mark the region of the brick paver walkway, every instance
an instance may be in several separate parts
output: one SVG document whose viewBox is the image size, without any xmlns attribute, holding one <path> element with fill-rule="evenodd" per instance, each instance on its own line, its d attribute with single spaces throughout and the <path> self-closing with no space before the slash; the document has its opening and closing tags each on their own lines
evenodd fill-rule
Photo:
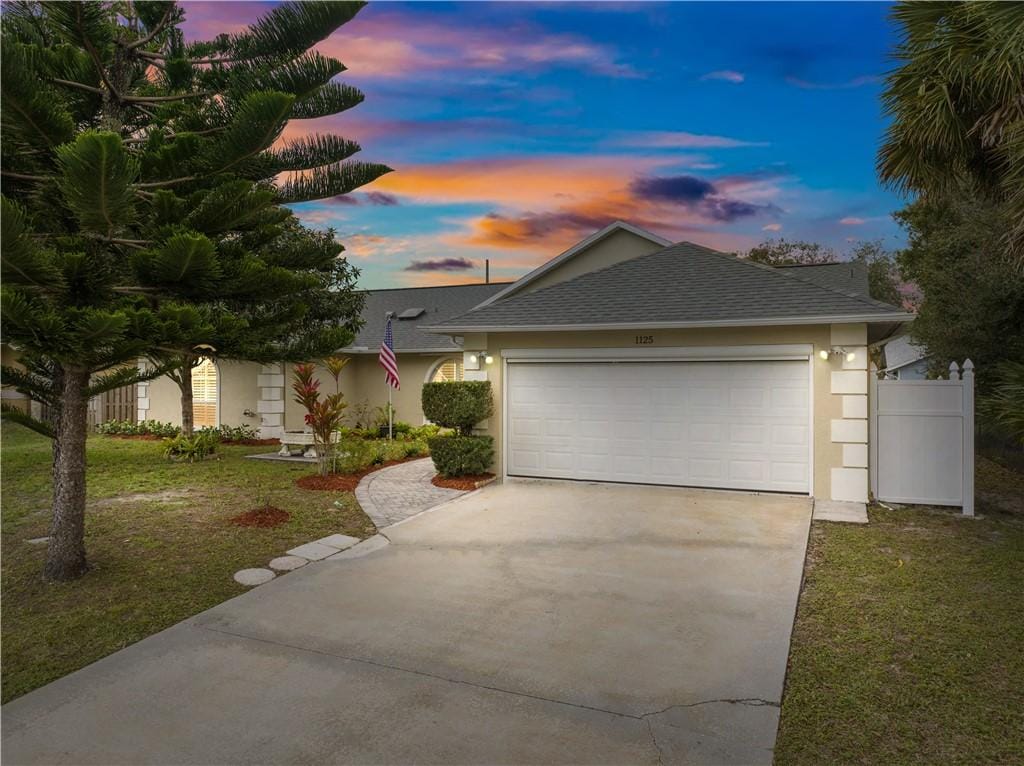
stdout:
<svg viewBox="0 0 1024 766">
<path fill-rule="evenodd" d="M 386 527 L 461 495 L 463 491 L 440 488 L 433 485 L 430 480 L 437 472 L 430 457 L 408 462 L 371 473 L 362 479 L 355 492 L 357 500 L 364 511 L 374 522 L 379 529 Z"/>
</svg>

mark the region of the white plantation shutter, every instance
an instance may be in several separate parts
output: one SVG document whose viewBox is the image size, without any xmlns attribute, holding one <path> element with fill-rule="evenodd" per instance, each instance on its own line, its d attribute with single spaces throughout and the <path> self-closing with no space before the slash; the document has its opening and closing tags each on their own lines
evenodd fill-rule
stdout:
<svg viewBox="0 0 1024 766">
<path fill-rule="evenodd" d="M 430 382 L 442 382 L 459 381 L 463 380 L 463 362 L 454 359 L 446 361 L 437 367 Z"/>
<path fill-rule="evenodd" d="M 219 425 L 217 421 L 217 401 L 218 375 L 216 366 L 210 359 L 205 359 L 192 370 L 192 381 L 194 424 L 196 428 L 209 427 L 215 427 Z"/>
</svg>

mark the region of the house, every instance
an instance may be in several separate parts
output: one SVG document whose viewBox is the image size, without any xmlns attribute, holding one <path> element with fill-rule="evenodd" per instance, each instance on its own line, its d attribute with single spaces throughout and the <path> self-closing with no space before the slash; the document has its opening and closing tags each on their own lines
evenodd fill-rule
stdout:
<svg viewBox="0 0 1024 766">
<path fill-rule="evenodd" d="M 882 346 L 884 358 L 884 367 L 882 371 L 887 379 L 900 380 L 917 380 L 926 379 L 929 367 L 929 354 L 925 348 L 912 342 L 909 335 L 903 334 L 889 340 Z"/>
<path fill-rule="evenodd" d="M 461 314 L 500 295 L 511 283 L 478 284 L 389 289 L 368 291 L 362 315 L 365 324 L 351 345 L 337 352 L 351 359 L 339 377 L 339 388 L 346 396 L 351 416 L 385 407 L 389 394 L 377 359 L 383 336 L 386 313 L 394 313 L 393 338 L 402 385 L 392 396 L 397 419 L 417 425 L 424 423 L 421 405 L 421 384 L 434 380 L 460 380 L 463 375 L 463 349 L 460 337 L 427 332 L 425 328 Z M 196 427 L 224 424 L 235 426 L 246 424 L 258 428 L 261 438 L 278 438 L 284 430 L 304 429 L 304 412 L 290 394 L 291 364 L 263 365 L 225 360 L 207 360 L 193 370 L 194 411 Z M 537 272 L 559 268 L 555 280 L 660 250 L 670 241 L 622 222 L 594 234 L 540 268 Z M 138 420 L 151 419 L 180 424 L 180 388 L 169 378 L 163 377 L 137 386 Z M 331 392 L 335 383 L 327 369 L 318 369 L 322 390 Z M 543 272 L 534 279 L 538 285 L 546 284 Z"/>
<path fill-rule="evenodd" d="M 495 414 L 480 426 L 495 439 L 495 471 L 504 477 L 536 477 L 796 493 L 840 501 L 866 502 L 868 494 L 868 347 L 893 335 L 912 315 L 866 296 L 866 284 L 848 264 L 774 269 L 684 241 L 638 252 L 595 252 L 584 247 L 570 250 L 499 291 L 468 312 L 425 328 L 462 342 L 464 378 L 490 380 L 495 395 Z M 599 239 L 636 230 L 618 222 L 594 236 Z"/>
</svg>

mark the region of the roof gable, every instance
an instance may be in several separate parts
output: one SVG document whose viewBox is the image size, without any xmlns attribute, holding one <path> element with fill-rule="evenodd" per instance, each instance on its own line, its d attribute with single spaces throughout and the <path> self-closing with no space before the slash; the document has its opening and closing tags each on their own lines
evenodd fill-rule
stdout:
<svg viewBox="0 0 1024 766">
<path fill-rule="evenodd" d="M 437 326 L 437 331 L 493 331 L 501 328 L 538 330 L 580 328 L 598 329 L 621 326 L 716 326 L 855 321 L 904 321 L 912 317 L 898 308 L 862 296 L 836 290 L 792 275 L 787 271 L 748 261 L 694 244 L 683 242 L 552 286 L 487 304 Z"/>
<path fill-rule="evenodd" d="M 481 307 L 519 294 L 543 288 L 637 257 L 650 254 L 672 243 L 653 233 L 623 221 L 616 221 L 581 241 L 522 277 L 482 303 Z"/>
</svg>

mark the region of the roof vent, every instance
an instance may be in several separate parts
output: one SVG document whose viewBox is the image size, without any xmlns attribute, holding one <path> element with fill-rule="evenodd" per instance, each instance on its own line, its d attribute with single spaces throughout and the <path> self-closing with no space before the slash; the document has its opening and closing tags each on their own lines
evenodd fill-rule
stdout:
<svg viewBox="0 0 1024 766">
<path fill-rule="evenodd" d="M 424 308 L 409 308 L 398 314 L 397 318 L 400 320 L 411 320 L 419 317 L 426 312 Z"/>
</svg>

